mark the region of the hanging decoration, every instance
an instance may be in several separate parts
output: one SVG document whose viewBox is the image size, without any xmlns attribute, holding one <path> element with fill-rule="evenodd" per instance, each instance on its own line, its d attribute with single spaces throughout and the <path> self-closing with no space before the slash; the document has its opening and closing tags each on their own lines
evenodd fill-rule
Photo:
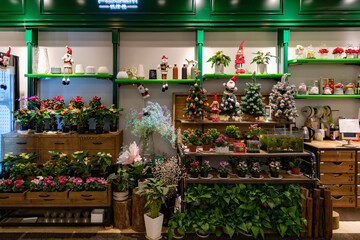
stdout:
<svg viewBox="0 0 360 240">
<path fill-rule="evenodd" d="M 3 70 L 5 72 L 7 68 L 8 63 L 9 65 L 10 59 L 11 48 L 9 45 L 9 48 L 6 54 L 5 55 L 1 53 L 0 56 L 0 70 Z M 2 89 L 7 90 L 7 86 L 5 81 L 5 77 L 3 76 L 2 78 L 3 80 L 1 84 L 0 89 Z M 2 73 L 3 75 L 5 74 L 3 73 Z"/>
<path fill-rule="evenodd" d="M 243 45 L 244 41 L 241 42 L 243 43 L 241 43 L 236 55 L 235 62 L 236 75 L 237 74 L 244 74 L 246 70 L 242 69 L 242 66 L 245 62 L 245 58 L 243 50 Z"/>
<path fill-rule="evenodd" d="M 67 52 L 62 58 L 62 59 L 64 62 L 64 78 L 62 80 L 62 84 L 64 85 L 68 85 L 70 84 L 70 80 L 69 76 L 66 80 L 66 74 L 72 74 L 72 65 L 74 62 L 74 60 L 72 58 L 72 49 L 70 47 L 66 46 L 67 50 Z"/>
<path fill-rule="evenodd" d="M 144 87 L 144 85 L 140 83 L 136 83 L 138 90 L 144 99 L 148 98 L 150 97 L 149 93 L 149 89 Z"/>
<path fill-rule="evenodd" d="M 237 89 L 236 85 L 235 87 L 235 82 L 237 78 L 238 74 L 236 74 L 226 83 L 222 85 L 225 86 L 224 96 L 223 94 L 221 105 L 220 103 L 220 115 L 224 115 L 227 119 L 229 116 L 229 120 L 234 119 L 236 117 L 241 115 L 241 111 L 240 104 L 237 99 L 237 98 L 234 93 Z"/>
</svg>

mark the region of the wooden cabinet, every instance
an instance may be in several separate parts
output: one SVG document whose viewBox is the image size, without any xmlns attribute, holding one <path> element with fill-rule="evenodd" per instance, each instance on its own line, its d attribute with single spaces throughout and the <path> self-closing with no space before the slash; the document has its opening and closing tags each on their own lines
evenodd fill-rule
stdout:
<svg viewBox="0 0 360 240">
<path fill-rule="evenodd" d="M 355 201 L 355 196 L 332 196 L 333 207 L 355 207 L 356 202 Z"/>
<path fill-rule="evenodd" d="M 321 154 L 321 161 L 324 162 L 346 162 L 344 161 L 354 162 L 355 160 L 355 151 L 337 151 L 328 150 L 324 151 L 321 151 L 320 156 Z"/>
<path fill-rule="evenodd" d="M 321 173 L 335 173 L 333 172 L 340 173 L 355 173 L 355 162 L 342 162 L 338 161 L 340 162 L 320 162 L 320 165 Z"/>
<path fill-rule="evenodd" d="M 2 151 L 3 157 L 5 153 L 12 152 L 15 154 L 36 152 L 38 156 L 36 160 L 39 164 L 42 164 L 49 160 L 50 155 L 49 151 L 55 151 L 67 153 L 69 155 L 79 150 L 88 151 L 90 156 L 95 154 L 98 152 L 106 152 L 112 154 L 112 164 L 116 164 L 117 156 L 120 152 L 122 146 L 123 134 L 122 130 L 120 130 L 116 133 L 100 134 L 56 134 L 52 135 L 46 134 L 42 134 L 34 135 L 36 134 L 20 135 L 15 133 L 3 134 L 2 137 Z"/>
</svg>

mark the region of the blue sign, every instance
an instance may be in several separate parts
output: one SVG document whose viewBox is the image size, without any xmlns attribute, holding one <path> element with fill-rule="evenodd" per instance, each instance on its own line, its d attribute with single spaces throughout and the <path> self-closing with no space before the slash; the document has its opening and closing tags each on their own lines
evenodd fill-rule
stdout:
<svg viewBox="0 0 360 240">
<path fill-rule="evenodd" d="M 103 9 L 118 10 L 137 9 L 138 7 L 138 0 L 98 0 L 99 8 Z"/>
</svg>

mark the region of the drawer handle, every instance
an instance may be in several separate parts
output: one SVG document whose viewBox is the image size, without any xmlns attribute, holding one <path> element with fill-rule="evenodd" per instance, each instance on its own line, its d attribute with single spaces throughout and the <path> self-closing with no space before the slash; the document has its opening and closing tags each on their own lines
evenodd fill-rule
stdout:
<svg viewBox="0 0 360 240">
<path fill-rule="evenodd" d="M 44 199 L 44 201 L 54 201 L 56 199 Z"/>
<path fill-rule="evenodd" d="M 342 196 L 334 196 L 332 197 L 338 200 L 342 199 L 344 197 Z"/>
<path fill-rule="evenodd" d="M 96 199 L 93 198 L 91 199 L 85 199 L 83 200 L 90 201 L 94 201 Z"/>
<path fill-rule="evenodd" d="M 8 199 L 9 197 L 10 196 L 6 196 L 4 197 L 0 197 L 0 199 Z"/>
<path fill-rule="evenodd" d="M 338 177 L 342 175 L 343 174 L 337 173 L 333 173 L 333 176 Z"/>
<path fill-rule="evenodd" d="M 20 145 L 24 145 L 28 143 L 24 142 L 16 142 L 16 144 Z"/>
<path fill-rule="evenodd" d="M 93 196 L 91 195 L 81 195 L 81 196 L 86 198 L 91 197 Z"/>
<path fill-rule="evenodd" d="M 50 197 L 50 195 L 38 195 L 39 197 L 44 198 Z"/>
<path fill-rule="evenodd" d="M 324 162 L 320 162 L 320 164 L 324 164 Z"/>
<path fill-rule="evenodd" d="M 60 142 L 56 142 L 53 144 L 60 145 L 64 145 L 66 143 Z"/>
<path fill-rule="evenodd" d="M 321 176 L 325 175 L 323 174 L 325 173 L 320 173 Z"/>
<path fill-rule="evenodd" d="M 104 143 L 101 142 L 93 142 L 94 145 L 100 145 Z"/>
</svg>

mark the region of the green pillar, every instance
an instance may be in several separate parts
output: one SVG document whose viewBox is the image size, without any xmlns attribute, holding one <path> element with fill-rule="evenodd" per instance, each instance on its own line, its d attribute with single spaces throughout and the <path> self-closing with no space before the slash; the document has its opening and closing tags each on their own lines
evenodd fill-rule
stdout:
<svg viewBox="0 0 360 240">
<path fill-rule="evenodd" d="M 279 29 L 278 32 L 278 54 L 283 65 L 282 64 L 282 69 L 278 65 L 278 71 L 281 72 L 281 70 L 282 70 L 283 73 L 288 73 L 288 46 L 290 39 L 290 29 Z M 282 55 L 281 52 L 281 48 L 282 50 Z"/>
<path fill-rule="evenodd" d="M 203 85 L 203 77 L 202 79 L 203 73 L 203 52 L 204 34 L 204 30 L 197 30 L 197 52 L 198 68 L 200 71 L 199 77 L 200 81 L 200 85 Z"/>
<path fill-rule="evenodd" d="M 113 94 L 113 105 L 114 103 L 117 108 L 118 106 L 118 86 L 116 82 L 115 83 L 116 76 L 118 72 L 118 54 L 119 36 L 119 30 L 117 29 L 113 29 L 112 31 L 112 35 L 113 53 Z"/>
<path fill-rule="evenodd" d="M 33 47 L 37 47 L 38 45 L 38 30 L 36 29 L 26 29 L 26 33 L 27 53 L 28 57 L 27 55 L 28 62 L 27 71 L 29 74 L 33 73 L 33 63 Z M 28 78 L 28 89 L 27 93 L 28 97 L 35 95 L 36 91 L 35 80 L 34 78 Z"/>
</svg>

